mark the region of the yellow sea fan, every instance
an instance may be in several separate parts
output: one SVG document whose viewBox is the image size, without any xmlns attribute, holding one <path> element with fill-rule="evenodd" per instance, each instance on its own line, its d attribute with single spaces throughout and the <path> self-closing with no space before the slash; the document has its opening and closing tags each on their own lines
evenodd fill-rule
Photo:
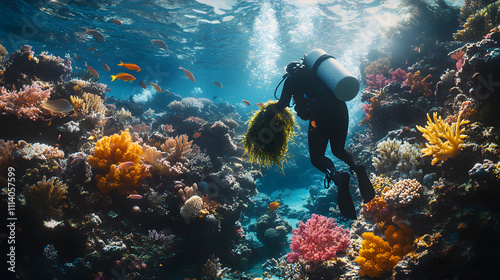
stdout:
<svg viewBox="0 0 500 280">
<path fill-rule="evenodd" d="M 437 113 L 433 112 L 433 122 L 428 113 L 427 116 L 428 120 L 427 124 L 424 128 L 417 125 L 416 128 L 423 133 L 423 137 L 427 139 L 426 148 L 422 149 L 423 156 L 433 155 L 432 165 L 436 164 L 439 161 L 444 161 L 449 158 L 453 158 L 457 155 L 458 151 L 462 149 L 464 145 L 463 139 L 468 136 L 463 134 L 466 128 L 460 128 L 460 126 L 470 122 L 467 120 L 461 120 L 462 111 L 460 111 L 456 122 L 451 125 L 451 126 L 444 122 L 441 117 L 437 117 Z"/>
</svg>

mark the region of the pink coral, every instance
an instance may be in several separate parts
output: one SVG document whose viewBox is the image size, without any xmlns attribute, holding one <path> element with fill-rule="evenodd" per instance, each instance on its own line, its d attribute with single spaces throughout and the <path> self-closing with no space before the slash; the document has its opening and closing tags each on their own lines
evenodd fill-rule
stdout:
<svg viewBox="0 0 500 280">
<path fill-rule="evenodd" d="M 390 80 L 385 77 L 384 75 L 380 74 L 374 75 L 376 74 L 368 74 L 366 78 L 367 84 L 369 89 L 381 89 L 387 85 L 388 83 L 389 85 Z"/>
<path fill-rule="evenodd" d="M 392 81 L 394 81 L 403 84 L 405 81 L 407 77 L 407 75 L 406 71 L 405 71 L 400 68 L 399 68 L 395 70 L 390 72 L 390 73 L 392 76 L 391 82 Z"/>
<path fill-rule="evenodd" d="M 42 89 L 38 83 L 31 84 L 33 85 L 25 86 L 20 91 L 9 91 L 4 87 L 0 87 L 0 110 L 5 114 L 11 114 L 15 115 L 19 118 L 28 118 L 33 120 L 37 119 L 42 112 L 39 107 L 45 101 L 50 97 L 52 88 Z"/>
<path fill-rule="evenodd" d="M 300 260 L 311 263 L 317 263 L 336 258 L 337 252 L 346 250 L 350 244 L 350 236 L 349 231 L 336 223 L 334 218 L 328 218 L 324 216 L 313 214 L 311 218 L 305 223 L 299 222 L 299 228 L 292 230 L 293 235 L 290 247 L 292 252 L 287 255 L 288 262 L 297 262 Z"/>
</svg>

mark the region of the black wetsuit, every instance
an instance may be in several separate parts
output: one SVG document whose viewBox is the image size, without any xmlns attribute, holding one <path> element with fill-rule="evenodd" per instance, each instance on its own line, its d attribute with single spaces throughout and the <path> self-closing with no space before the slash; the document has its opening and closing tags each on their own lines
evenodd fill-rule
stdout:
<svg viewBox="0 0 500 280">
<path fill-rule="evenodd" d="M 297 70 L 291 75 L 285 81 L 280 99 L 275 108 L 279 111 L 281 111 L 290 104 L 291 98 L 294 97 L 297 112 L 300 118 L 301 114 L 297 108 L 302 107 L 300 103 L 307 101 L 303 97 L 304 93 L 308 96 L 307 100 L 315 100 L 309 119 L 308 141 L 311 164 L 326 174 L 328 170 L 335 171 L 334 163 L 325 155 L 326 148 L 329 140 L 333 155 L 343 161 L 351 167 L 355 166 L 354 156 L 344 148 L 348 130 L 349 116 L 347 107 L 345 102 L 337 99 L 334 95 L 314 73 L 306 67 Z"/>
</svg>

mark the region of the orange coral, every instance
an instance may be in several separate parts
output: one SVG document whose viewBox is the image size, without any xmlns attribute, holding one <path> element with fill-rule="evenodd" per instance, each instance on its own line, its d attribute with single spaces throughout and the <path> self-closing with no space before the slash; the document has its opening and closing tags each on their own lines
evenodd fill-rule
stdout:
<svg viewBox="0 0 500 280">
<path fill-rule="evenodd" d="M 102 193 L 107 193 L 110 191 L 116 191 L 121 194 L 127 194 L 134 193 L 135 186 L 146 177 L 146 171 L 144 166 L 140 164 L 141 156 L 143 152 L 141 146 L 131 141 L 131 136 L 127 130 L 120 135 L 116 134 L 109 137 L 104 137 L 98 141 L 94 149 L 93 155 L 89 156 L 88 162 L 91 167 L 108 173 L 106 175 L 96 174 L 96 180 L 98 181 L 97 186 Z M 134 164 L 127 168 L 120 168 L 119 165 L 125 162 L 131 162 Z"/>
<path fill-rule="evenodd" d="M 428 87 L 432 84 L 429 82 L 427 82 L 427 79 L 433 78 L 430 74 L 423 78 L 421 76 L 420 70 L 413 73 L 411 73 L 411 72 L 407 74 L 407 78 L 405 82 L 407 85 L 411 86 L 411 90 L 412 92 L 419 91 L 426 97 L 428 97 L 432 95 L 432 90 Z"/>
<path fill-rule="evenodd" d="M 169 137 L 164 144 L 160 145 L 162 150 L 167 153 L 166 159 L 172 164 L 179 162 L 184 159 L 186 155 L 187 155 L 192 151 L 191 146 L 193 141 L 188 141 L 188 136 L 183 134 L 174 138 Z"/>
<path fill-rule="evenodd" d="M 374 220 L 377 222 L 389 220 L 392 215 L 386 202 L 383 198 L 377 195 L 369 202 L 365 204 L 364 202 L 362 205 L 362 213 L 366 220 Z"/>
<path fill-rule="evenodd" d="M 401 257 L 393 254 L 393 250 L 389 243 L 385 241 L 380 237 L 371 232 L 366 232 L 362 234 L 364 239 L 362 242 L 359 256 L 355 260 L 362 268 L 359 272 L 359 276 L 366 276 L 380 278 L 384 272 L 392 270 L 397 263 L 401 260 Z"/>
</svg>

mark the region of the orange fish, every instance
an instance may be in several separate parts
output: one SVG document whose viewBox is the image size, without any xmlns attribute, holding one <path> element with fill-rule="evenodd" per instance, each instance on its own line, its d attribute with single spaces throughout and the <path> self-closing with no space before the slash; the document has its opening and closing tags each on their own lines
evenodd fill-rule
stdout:
<svg viewBox="0 0 500 280">
<path fill-rule="evenodd" d="M 118 165 L 117 168 L 119 170 L 127 169 L 133 166 L 134 166 L 135 163 L 131 161 L 128 161 L 124 162 Z"/>
<path fill-rule="evenodd" d="M 114 23 L 118 25 L 122 25 L 122 22 L 121 21 L 117 19 L 110 20 L 112 21 L 110 22 Z"/>
<path fill-rule="evenodd" d="M 200 137 L 201 135 L 201 133 L 200 132 L 196 132 L 193 134 L 193 138 L 195 138 L 195 139 Z"/>
<path fill-rule="evenodd" d="M 189 71 L 185 69 L 181 66 L 180 65 L 179 69 L 183 70 L 185 74 L 188 78 L 194 82 L 195 80 L 194 75 Z"/>
<path fill-rule="evenodd" d="M 147 85 L 143 82 L 139 81 L 138 82 L 141 86 L 142 88 L 147 89 Z"/>
<path fill-rule="evenodd" d="M 264 107 L 264 104 L 262 103 L 255 103 L 255 105 L 256 105 L 260 108 Z"/>
<path fill-rule="evenodd" d="M 218 82 L 214 81 L 212 81 L 217 87 L 222 88 L 223 88 L 222 84 Z"/>
<path fill-rule="evenodd" d="M 83 32 L 91 35 L 98 41 L 101 42 L 105 41 L 104 35 L 100 32 L 96 30 L 86 28 L 86 30 L 87 31 Z"/>
<path fill-rule="evenodd" d="M 154 83 L 150 82 L 150 83 L 155 89 L 156 90 L 159 92 L 162 92 L 162 90 L 160 86 Z"/>
<path fill-rule="evenodd" d="M 104 69 L 104 70 L 109 72 L 110 70 L 109 66 L 103 62 L 99 59 L 99 60 L 101 63 Z"/>
<path fill-rule="evenodd" d="M 92 75 L 96 77 L 97 78 L 99 78 L 99 74 L 98 73 L 95 69 L 90 66 L 87 65 L 87 64 L 85 60 L 85 66 L 87 67 L 88 71 L 90 71 Z"/>
<path fill-rule="evenodd" d="M 159 40 L 155 39 L 156 40 L 152 40 L 151 42 L 156 44 L 160 47 L 164 49 L 167 49 L 167 45 L 166 44 L 163 40 Z"/>
<path fill-rule="evenodd" d="M 126 63 L 120 62 L 121 63 L 117 65 L 120 66 L 122 66 L 130 70 L 134 70 L 138 72 L 141 71 L 141 68 L 135 64 L 130 63 Z"/>
<path fill-rule="evenodd" d="M 316 125 L 316 123 L 313 119 L 311 122 L 311 126 L 314 128 L 318 127 Z"/>
<path fill-rule="evenodd" d="M 116 78 L 117 79 L 125 81 L 129 81 L 131 82 L 136 79 L 135 77 L 127 73 L 119 73 L 116 75 L 111 75 L 113 82 Z"/>
<path fill-rule="evenodd" d="M 246 100 L 242 100 L 242 102 L 246 104 L 247 106 L 251 106 L 250 102 Z"/>
<path fill-rule="evenodd" d="M 280 204 L 276 201 L 272 202 L 269 205 L 269 211 L 273 211 L 277 210 L 280 206 Z"/>
</svg>

